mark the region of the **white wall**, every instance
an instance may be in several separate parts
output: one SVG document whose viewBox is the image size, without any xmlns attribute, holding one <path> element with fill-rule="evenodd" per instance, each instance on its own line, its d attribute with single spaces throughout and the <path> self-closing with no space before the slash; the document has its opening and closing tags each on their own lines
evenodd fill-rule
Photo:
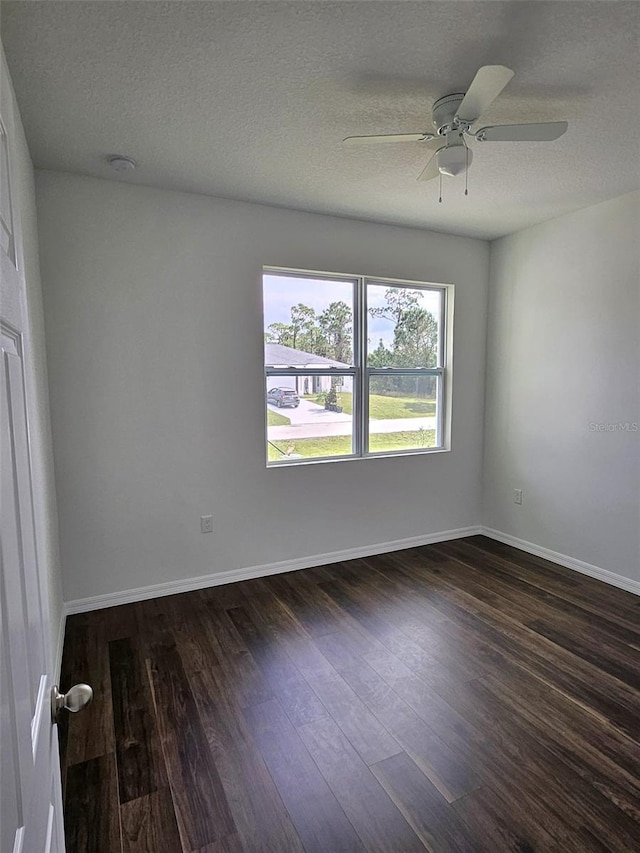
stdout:
<svg viewBox="0 0 640 853">
<path fill-rule="evenodd" d="M 34 503 L 38 560 L 49 604 L 49 649 L 52 666 L 58 662 L 61 650 L 62 589 L 58 541 L 58 528 L 49 407 L 42 296 L 39 259 L 34 178 L 34 171 L 18 109 L 14 99 L 13 122 L 14 129 L 11 174 L 21 222 L 26 288 L 27 329 L 25 365 L 31 453 L 34 483 Z M 6 73 L 3 50 L 0 59 L 1 73 Z"/>
<path fill-rule="evenodd" d="M 595 424 L 640 423 L 640 232 L 639 193 L 633 193 L 513 234 L 491 244 L 491 280 L 487 356 L 484 489 L 484 523 L 489 527 L 634 580 L 640 580 L 640 431 L 596 430 Z M 513 504 L 513 488 L 523 488 L 523 506 Z"/>
<path fill-rule="evenodd" d="M 480 515 L 485 341 L 489 246 L 481 241 L 233 202 L 44 171 L 36 177 L 43 277 L 65 597 L 66 601 L 174 580 L 428 534 L 476 524 Z M 262 313 L 260 275 L 262 264 L 452 283 L 456 285 L 452 452 L 429 455 L 265 469 Z M 214 534 L 199 533 L 199 515 L 213 513 Z"/>
</svg>

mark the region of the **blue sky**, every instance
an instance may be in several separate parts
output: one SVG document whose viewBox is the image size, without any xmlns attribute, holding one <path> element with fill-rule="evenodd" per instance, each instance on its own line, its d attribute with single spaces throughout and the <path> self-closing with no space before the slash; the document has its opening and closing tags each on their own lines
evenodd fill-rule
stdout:
<svg viewBox="0 0 640 853">
<path fill-rule="evenodd" d="M 346 281 L 279 276 L 274 274 L 264 274 L 264 328 L 275 322 L 289 323 L 290 319 L 290 310 L 292 306 L 302 303 L 312 308 L 319 314 L 333 301 L 343 301 L 352 306 L 353 302 L 353 283 Z M 375 349 L 381 338 L 386 346 L 390 346 L 393 340 L 393 324 L 383 318 L 374 318 L 368 317 L 369 350 Z M 383 307 L 385 303 L 384 295 L 387 285 L 369 285 L 367 295 L 369 307 Z M 439 309 L 439 293 L 431 291 L 415 291 L 420 293 L 420 304 L 437 316 Z"/>
</svg>

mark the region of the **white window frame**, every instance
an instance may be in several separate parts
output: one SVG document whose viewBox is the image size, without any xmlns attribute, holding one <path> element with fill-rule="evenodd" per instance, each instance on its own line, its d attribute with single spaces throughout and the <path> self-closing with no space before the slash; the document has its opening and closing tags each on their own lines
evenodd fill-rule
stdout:
<svg viewBox="0 0 640 853">
<path fill-rule="evenodd" d="M 436 453 L 449 450 L 450 421 L 450 377 L 453 293 L 453 285 L 376 276 L 334 273 L 269 266 L 264 266 L 262 270 L 263 297 L 264 298 L 264 275 L 284 277 L 317 279 L 353 283 L 353 366 L 349 368 L 271 367 L 264 366 L 264 388 L 267 378 L 301 376 L 351 376 L 353 380 L 353 453 L 313 458 L 269 461 L 268 456 L 269 441 L 267 415 L 265 406 L 265 444 L 268 467 L 277 468 L 321 462 L 335 462 L 395 456 Z M 368 344 L 367 333 L 367 285 L 376 285 L 417 290 L 437 291 L 441 293 L 440 314 L 438 321 L 439 338 L 437 352 L 437 365 L 433 368 L 372 368 L 367 365 Z M 371 376 L 404 376 L 417 375 L 438 377 L 436 397 L 436 440 L 434 446 L 396 450 L 369 451 L 369 390 Z"/>
</svg>

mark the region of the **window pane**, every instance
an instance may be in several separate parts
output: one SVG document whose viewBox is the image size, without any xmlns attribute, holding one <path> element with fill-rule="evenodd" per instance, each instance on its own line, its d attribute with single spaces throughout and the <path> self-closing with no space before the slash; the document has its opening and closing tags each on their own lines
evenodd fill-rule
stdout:
<svg viewBox="0 0 640 853">
<path fill-rule="evenodd" d="M 370 377 L 369 390 L 369 452 L 392 452 L 435 447 L 437 439 L 437 421 L 440 377 L 435 376 L 395 375 Z"/>
<path fill-rule="evenodd" d="M 338 367 L 353 366 L 353 346 L 354 282 L 301 276 L 279 275 L 275 273 L 263 273 L 265 360 L 266 366 L 281 367 L 291 366 Z"/>
<path fill-rule="evenodd" d="M 442 290 L 391 286 L 387 284 L 367 284 L 367 359 L 369 367 L 378 368 L 386 367 L 405 368 L 432 368 L 440 365 L 440 323 L 443 294 Z"/>
<path fill-rule="evenodd" d="M 267 431 L 267 458 L 270 463 L 285 461 L 345 456 L 353 454 L 353 377 L 349 375 L 306 376 L 302 374 L 298 376 L 268 376 L 266 381 Z"/>
</svg>

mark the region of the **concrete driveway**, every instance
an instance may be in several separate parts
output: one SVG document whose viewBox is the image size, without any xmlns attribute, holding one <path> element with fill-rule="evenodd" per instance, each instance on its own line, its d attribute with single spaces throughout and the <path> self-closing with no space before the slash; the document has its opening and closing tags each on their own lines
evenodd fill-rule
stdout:
<svg viewBox="0 0 640 853">
<path fill-rule="evenodd" d="M 272 404 L 268 404 L 267 408 L 290 419 L 292 427 L 309 426 L 310 430 L 316 429 L 316 425 L 347 423 L 351 423 L 351 415 L 329 411 L 322 406 L 305 399 L 301 399 L 298 408 L 278 408 Z M 310 432 L 309 435 L 334 434 L 332 433 Z M 288 429 L 288 427 L 272 427 L 269 429 Z M 301 437 L 297 431 L 296 435 Z"/>
</svg>

